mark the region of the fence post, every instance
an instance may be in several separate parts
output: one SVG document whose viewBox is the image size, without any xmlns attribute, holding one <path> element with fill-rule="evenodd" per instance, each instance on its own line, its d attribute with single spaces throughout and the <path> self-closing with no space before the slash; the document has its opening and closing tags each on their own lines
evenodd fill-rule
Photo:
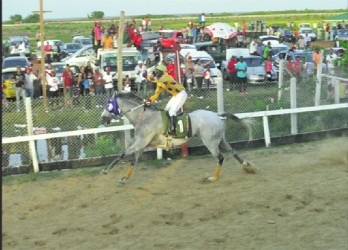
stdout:
<svg viewBox="0 0 348 250">
<path fill-rule="evenodd" d="M 317 64 L 317 79 L 316 84 L 315 101 L 315 106 L 319 106 L 320 104 L 321 89 L 322 77 L 322 67 L 323 55 L 323 51 L 321 51 L 320 54 L 320 62 L 318 66 Z"/>
<path fill-rule="evenodd" d="M 340 83 L 339 79 L 334 79 L 334 84 L 333 82 L 334 90 L 334 102 L 335 104 L 339 104 L 340 102 L 340 97 L 339 99 L 340 91 Z"/>
<path fill-rule="evenodd" d="M 281 99 L 282 95 L 282 86 L 284 78 L 284 68 L 283 59 L 280 59 L 279 61 L 278 82 L 278 101 L 277 99 L 278 103 Z"/>
<path fill-rule="evenodd" d="M 224 109 L 223 94 L 223 81 L 218 81 L 217 84 L 217 112 L 218 114 L 222 114 L 224 113 Z"/>
<path fill-rule="evenodd" d="M 32 114 L 31 99 L 30 97 L 26 97 L 25 99 L 25 103 L 26 117 L 27 122 L 28 136 L 33 135 L 33 119 Z M 39 172 L 39 168 L 37 154 L 34 140 L 30 140 L 29 143 L 29 149 L 31 154 L 31 158 L 33 166 L 33 170 L 35 174 L 36 173 Z"/>
<path fill-rule="evenodd" d="M 296 79 L 295 77 L 291 77 L 290 82 L 290 105 L 291 109 L 293 109 L 297 108 L 297 94 Z M 291 134 L 293 135 L 298 133 L 297 124 L 297 113 L 292 113 L 291 116 Z"/>
<path fill-rule="evenodd" d="M 268 147 L 269 147 L 271 143 L 270 136 L 269 125 L 268 120 L 268 116 L 264 116 L 262 117 L 263 121 L 264 135 L 265 142 L 265 146 Z"/>
</svg>

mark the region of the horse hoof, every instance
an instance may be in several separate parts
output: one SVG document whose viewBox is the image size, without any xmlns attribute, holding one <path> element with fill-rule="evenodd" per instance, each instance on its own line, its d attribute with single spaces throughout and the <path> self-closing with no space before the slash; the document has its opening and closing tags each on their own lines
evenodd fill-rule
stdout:
<svg viewBox="0 0 348 250">
<path fill-rule="evenodd" d="M 100 172 L 100 174 L 105 174 L 103 175 L 109 174 L 107 173 L 109 172 L 104 169 L 103 168 Z"/>
<path fill-rule="evenodd" d="M 120 185 L 125 185 L 126 183 L 126 178 L 124 177 L 120 179 L 118 183 Z"/>
<path fill-rule="evenodd" d="M 246 173 L 250 173 L 254 174 L 256 173 L 256 169 L 252 167 L 249 163 L 250 162 L 244 161 L 243 164 L 243 169 Z"/>
<path fill-rule="evenodd" d="M 214 177 L 206 177 L 202 179 L 202 182 L 206 183 L 210 183 L 216 181 Z"/>
</svg>

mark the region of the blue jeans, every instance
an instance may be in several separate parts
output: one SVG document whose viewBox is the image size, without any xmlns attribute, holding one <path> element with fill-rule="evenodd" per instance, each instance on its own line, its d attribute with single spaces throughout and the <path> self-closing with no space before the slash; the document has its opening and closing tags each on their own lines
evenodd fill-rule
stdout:
<svg viewBox="0 0 348 250">
<path fill-rule="evenodd" d="M 114 87 L 110 88 L 105 88 L 105 92 L 108 99 L 109 99 L 113 98 L 114 92 Z"/>
<path fill-rule="evenodd" d="M 26 95 L 27 97 L 31 97 L 32 100 L 34 95 L 34 91 L 35 90 L 31 89 L 26 88 L 25 91 L 26 91 Z"/>
<path fill-rule="evenodd" d="M 143 86 L 143 90 L 144 94 L 146 94 L 147 88 L 147 82 L 145 81 L 140 81 L 142 82 L 138 82 L 137 85 L 137 91 L 140 92 L 141 88 L 141 86 Z"/>
<path fill-rule="evenodd" d="M 17 111 L 20 110 L 20 98 L 22 97 L 24 100 L 25 94 L 25 89 L 20 87 L 16 87 L 16 99 Z"/>
<path fill-rule="evenodd" d="M 103 105 L 103 96 L 105 92 L 104 90 L 104 86 L 102 85 L 94 85 L 95 92 L 96 98 L 96 105 Z"/>
</svg>

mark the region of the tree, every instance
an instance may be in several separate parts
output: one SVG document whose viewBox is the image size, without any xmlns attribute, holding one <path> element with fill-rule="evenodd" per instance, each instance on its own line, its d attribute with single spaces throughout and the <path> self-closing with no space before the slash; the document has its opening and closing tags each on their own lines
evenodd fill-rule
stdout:
<svg viewBox="0 0 348 250">
<path fill-rule="evenodd" d="M 36 23 L 40 21 L 40 15 L 38 14 L 31 14 L 29 15 L 22 20 L 26 23 Z"/>
<path fill-rule="evenodd" d="M 18 14 L 17 14 L 10 16 L 10 19 L 11 23 L 21 22 L 22 20 L 22 15 Z"/>
<path fill-rule="evenodd" d="M 91 15 L 87 15 L 88 19 L 103 19 L 104 15 L 104 12 L 102 11 L 94 11 L 90 13 L 92 14 Z"/>
</svg>

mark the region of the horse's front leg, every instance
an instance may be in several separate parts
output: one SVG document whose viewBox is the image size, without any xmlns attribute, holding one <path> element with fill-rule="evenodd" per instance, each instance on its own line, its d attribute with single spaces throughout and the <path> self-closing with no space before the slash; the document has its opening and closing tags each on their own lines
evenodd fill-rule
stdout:
<svg viewBox="0 0 348 250">
<path fill-rule="evenodd" d="M 256 173 L 256 169 L 253 167 L 251 165 L 248 161 L 244 159 L 244 160 L 239 156 L 235 150 L 233 150 L 233 155 L 236 160 L 241 164 L 242 164 L 243 168 L 244 171 L 248 173 Z"/>
<path fill-rule="evenodd" d="M 141 155 L 142 155 L 143 151 L 144 150 L 140 150 L 133 153 L 133 159 L 130 165 L 127 169 L 127 171 L 125 175 L 120 179 L 119 184 L 124 185 L 126 182 L 131 176 L 133 172 L 135 167 L 138 163 L 138 160 Z"/>
</svg>

